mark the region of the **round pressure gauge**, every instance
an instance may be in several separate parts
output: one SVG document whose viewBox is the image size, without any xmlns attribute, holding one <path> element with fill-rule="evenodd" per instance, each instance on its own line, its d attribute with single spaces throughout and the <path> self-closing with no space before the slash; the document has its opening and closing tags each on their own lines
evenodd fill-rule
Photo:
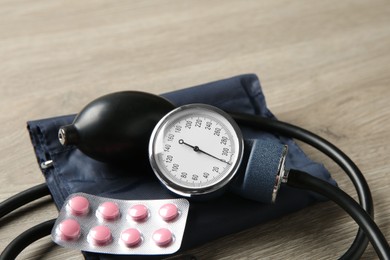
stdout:
<svg viewBox="0 0 390 260">
<path fill-rule="evenodd" d="M 243 154 L 243 138 L 240 130 L 237 124 L 228 114 L 217 108 L 212 106 L 201 104 L 191 104 L 182 106 L 172 111 L 160 120 L 154 129 L 149 145 L 149 158 L 153 169 L 159 180 L 171 191 L 182 196 L 189 197 L 208 194 L 216 191 L 226 186 L 229 182 L 236 174 L 241 162 Z"/>
</svg>

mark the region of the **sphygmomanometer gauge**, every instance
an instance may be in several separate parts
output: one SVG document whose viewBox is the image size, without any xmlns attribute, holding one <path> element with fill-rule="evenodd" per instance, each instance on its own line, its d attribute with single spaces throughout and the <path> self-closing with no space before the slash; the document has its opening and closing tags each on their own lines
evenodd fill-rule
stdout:
<svg viewBox="0 0 390 260">
<path fill-rule="evenodd" d="M 221 110 L 212 106 L 201 104 L 191 104 L 182 106 L 172 111 L 162 118 L 153 131 L 149 145 L 149 158 L 153 169 L 159 180 L 170 190 L 175 193 L 185 197 L 193 197 L 210 194 L 223 189 L 233 178 L 236 174 L 240 165 L 243 155 L 243 138 L 240 130 L 237 124 L 228 114 Z"/>
</svg>

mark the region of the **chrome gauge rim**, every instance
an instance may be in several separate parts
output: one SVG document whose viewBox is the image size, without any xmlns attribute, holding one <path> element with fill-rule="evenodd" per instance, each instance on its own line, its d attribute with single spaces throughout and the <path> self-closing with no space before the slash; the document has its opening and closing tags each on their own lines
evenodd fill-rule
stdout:
<svg viewBox="0 0 390 260">
<path fill-rule="evenodd" d="M 172 111 L 162 118 L 153 130 L 149 144 L 149 159 L 153 170 L 159 180 L 170 190 L 175 193 L 185 197 L 190 197 L 208 194 L 219 190 L 223 188 L 233 179 L 237 172 L 242 160 L 244 147 L 242 134 L 237 124 L 227 113 L 213 106 L 202 104 L 192 104 L 182 106 Z"/>
</svg>

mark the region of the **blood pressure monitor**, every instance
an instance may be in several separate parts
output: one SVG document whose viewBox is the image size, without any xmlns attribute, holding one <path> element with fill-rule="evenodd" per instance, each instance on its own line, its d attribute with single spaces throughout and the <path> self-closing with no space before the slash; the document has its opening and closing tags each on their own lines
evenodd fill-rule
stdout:
<svg viewBox="0 0 390 260">
<path fill-rule="evenodd" d="M 243 155 L 243 136 L 236 122 L 225 112 L 215 107 L 203 104 L 191 104 L 179 107 L 172 111 L 162 118 L 153 130 L 149 144 L 149 159 L 154 172 L 158 178 L 168 189 L 177 194 L 186 197 L 194 197 L 209 194 L 218 191 L 227 185 L 236 174 L 240 165 Z"/>
</svg>

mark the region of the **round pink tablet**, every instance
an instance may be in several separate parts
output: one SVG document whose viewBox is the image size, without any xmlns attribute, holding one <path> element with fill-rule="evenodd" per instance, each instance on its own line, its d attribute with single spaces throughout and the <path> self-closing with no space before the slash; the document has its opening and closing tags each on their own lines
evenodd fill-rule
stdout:
<svg viewBox="0 0 390 260">
<path fill-rule="evenodd" d="M 58 229 L 62 240 L 72 240 L 77 239 L 80 235 L 80 233 L 81 229 L 79 224 L 76 220 L 72 219 L 65 219 L 67 220 L 63 220 L 59 225 Z"/>
<path fill-rule="evenodd" d="M 162 206 L 161 207 L 159 210 L 159 215 L 166 221 L 170 221 L 175 219 L 178 215 L 178 209 L 176 205 L 171 203 L 167 203 Z"/>
<path fill-rule="evenodd" d="M 128 228 L 121 233 L 121 239 L 124 243 L 126 246 L 131 247 L 137 246 L 140 243 L 141 239 L 141 234 L 137 229 L 133 228 Z"/>
<path fill-rule="evenodd" d="M 88 213 L 89 209 L 89 202 L 85 197 L 81 196 L 75 196 L 68 201 L 68 209 L 69 209 L 71 214 L 76 215 L 84 215 Z"/>
<path fill-rule="evenodd" d="M 172 241 L 172 234 L 169 229 L 163 228 L 162 228 L 155 231 L 152 236 L 153 241 L 160 247 L 169 245 Z"/>
<path fill-rule="evenodd" d="M 108 220 L 114 220 L 118 218 L 120 213 L 119 208 L 117 204 L 113 202 L 103 202 L 98 208 L 98 215 L 102 217 L 103 219 Z"/>
<path fill-rule="evenodd" d="M 148 209 L 145 205 L 139 204 L 135 205 L 134 205 L 129 209 L 128 213 L 131 218 L 136 221 L 142 221 L 146 219 L 148 215 Z"/>
<path fill-rule="evenodd" d="M 107 244 L 112 241 L 111 240 L 112 238 L 110 229 L 107 226 L 101 225 L 100 226 L 96 226 L 90 230 L 89 235 L 93 243 L 99 245 L 103 245 Z"/>
</svg>

